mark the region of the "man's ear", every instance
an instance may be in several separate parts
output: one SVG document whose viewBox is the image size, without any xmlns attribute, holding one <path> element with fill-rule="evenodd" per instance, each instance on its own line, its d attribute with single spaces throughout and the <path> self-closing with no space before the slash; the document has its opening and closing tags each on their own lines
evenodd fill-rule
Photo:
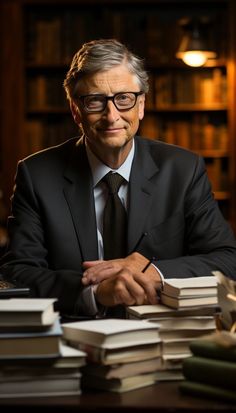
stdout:
<svg viewBox="0 0 236 413">
<path fill-rule="evenodd" d="M 142 120 L 144 116 L 145 100 L 145 94 L 144 94 L 139 97 L 139 101 L 138 105 L 139 104 L 138 108 L 139 116 L 139 120 Z"/>
<path fill-rule="evenodd" d="M 74 101 L 70 101 L 70 107 L 72 115 L 76 124 L 80 124 L 80 114 L 78 106 L 76 105 Z"/>
</svg>

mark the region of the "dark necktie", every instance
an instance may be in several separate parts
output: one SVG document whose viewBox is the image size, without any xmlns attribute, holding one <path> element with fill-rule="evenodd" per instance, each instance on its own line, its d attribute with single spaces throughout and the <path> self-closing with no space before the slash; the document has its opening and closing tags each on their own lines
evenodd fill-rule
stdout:
<svg viewBox="0 0 236 413">
<path fill-rule="evenodd" d="M 127 216 L 126 211 L 118 195 L 119 187 L 120 189 L 121 183 L 125 181 L 123 177 L 117 173 L 109 172 L 102 180 L 107 184 L 109 191 L 108 198 L 104 209 L 103 220 L 103 233 L 104 255 L 104 259 L 110 259 L 121 258 L 126 256 L 126 248 L 127 220 Z"/>
</svg>

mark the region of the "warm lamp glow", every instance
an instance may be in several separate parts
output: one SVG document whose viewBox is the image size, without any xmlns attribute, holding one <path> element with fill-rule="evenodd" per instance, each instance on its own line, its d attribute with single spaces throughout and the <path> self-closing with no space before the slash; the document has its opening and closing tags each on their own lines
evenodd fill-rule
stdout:
<svg viewBox="0 0 236 413">
<path fill-rule="evenodd" d="M 188 51 L 175 54 L 177 55 L 175 56 L 183 60 L 184 63 L 192 67 L 199 67 L 204 65 L 208 59 L 211 59 L 216 57 L 216 53 L 208 51 L 199 51 L 196 50 L 192 51 Z"/>
<path fill-rule="evenodd" d="M 204 65 L 208 59 L 216 58 L 216 53 L 207 45 L 206 26 L 207 22 L 194 20 L 192 21 L 189 19 L 181 19 L 180 23 L 185 32 L 180 43 L 179 48 L 176 54 L 176 57 L 182 60 L 186 64 L 193 67 L 199 67 Z"/>
<path fill-rule="evenodd" d="M 184 63 L 190 66 L 194 67 L 198 67 L 202 66 L 206 63 L 207 59 L 207 56 L 203 53 L 205 52 L 197 51 L 190 51 L 183 53 L 182 59 Z"/>
</svg>

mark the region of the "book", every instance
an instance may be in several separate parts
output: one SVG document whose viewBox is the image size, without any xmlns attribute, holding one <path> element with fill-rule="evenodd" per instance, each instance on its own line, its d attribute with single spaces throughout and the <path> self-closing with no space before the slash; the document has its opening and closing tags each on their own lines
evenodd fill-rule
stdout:
<svg viewBox="0 0 236 413">
<path fill-rule="evenodd" d="M 86 363 L 86 353 L 72 348 L 60 341 L 60 355 L 54 359 L 43 358 L 36 359 L 18 360 L 11 359 L 11 360 L 1 364 L 0 375 L 0 397 L 17 397 L 37 395 L 37 396 L 62 395 L 79 395 L 81 391 L 80 387 L 81 369 Z"/>
<path fill-rule="evenodd" d="M 175 278 L 166 280 L 164 284 L 163 289 L 160 294 L 160 298 L 162 303 L 173 308 L 178 308 L 196 306 L 215 305 L 218 303 L 217 288 L 217 282 L 216 277 L 212 276 L 207 277 L 194 277 L 179 279 Z"/>
<path fill-rule="evenodd" d="M 76 368 L 74 367 L 79 368 L 85 365 L 87 361 L 87 354 L 84 352 L 80 350 L 67 345 L 67 344 L 62 341 L 61 340 L 59 344 L 60 348 L 60 355 L 58 359 L 54 360 L 52 366 L 56 368 L 60 367 L 67 368 L 72 368 L 70 367 Z"/>
<path fill-rule="evenodd" d="M 162 360 L 163 370 L 180 370 L 180 368 L 182 372 L 182 363 L 184 358 L 192 356 L 190 355 L 192 354 L 188 352 L 187 354 L 163 354 L 162 356 Z"/>
<path fill-rule="evenodd" d="M 162 369 L 162 360 L 160 356 L 158 357 L 147 360 L 144 360 L 133 362 L 108 365 L 89 363 L 84 366 L 82 370 L 82 374 L 89 374 L 106 379 L 121 379 L 127 377 L 139 375 L 141 374 L 154 372 Z"/>
<path fill-rule="evenodd" d="M 73 373 L 69 373 L 61 375 L 41 376 L 32 376 L 26 377 L 24 376 L 15 378 L 13 377 L 7 381 L 6 378 L 0 379 L 0 399 L 5 398 L 38 397 L 59 396 L 72 395 L 76 395 L 76 396 L 81 394 L 81 373 L 77 371 Z"/>
<path fill-rule="evenodd" d="M 217 279 L 213 276 L 203 276 L 201 277 L 179 278 L 166 279 L 163 286 L 163 293 L 169 296 L 177 297 L 194 296 L 200 296 L 217 295 Z"/>
<path fill-rule="evenodd" d="M 147 374 L 142 374 L 130 377 L 111 379 L 107 379 L 95 376 L 96 375 L 82 374 L 82 388 L 91 388 L 120 393 L 126 392 L 128 391 L 137 389 L 152 385 L 156 382 L 156 373 L 145 373 Z"/>
<path fill-rule="evenodd" d="M 221 387 L 210 385 L 211 384 L 201 383 L 197 382 L 188 380 L 185 380 L 180 383 L 179 388 L 180 392 L 187 395 L 199 397 L 204 397 L 216 400 L 219 400 L 229 402 L 236 402 L 236 397 L 235 388 L 234 390 L 226 389 Z"/>
<path fill-rule="evenodd" d="M 162 339 L 162 354 L 163 356 L 170 355 L 178 355 L 184 357 L 189 356 L 192 354 L 190 350 L 189 344 L 194 339 L 191 337 L 186 337 L 182 338 L 168 338 Z"/>
<path fill-rule="evenodd" d="M 63 340 L 59 340 L 59 353 L 52 357 L 44 356 L 23 358 L 19 357 L 5 358 L 0 358 L 0 373 L 7 368 L 15 369 L 17 372 L 17 369 L 25 370 L 28 369 L 36 369 L 39 367 L 49 371 L 49 370 L 54 371 L 60 368 L 79 368 L 85 365 L 87 361 L 87 354 L 80 350 L 67 345 Z"/>
<path fill-rule="evenodd" d="M 100 348 L 89 344 L 69 342 L 74 347 L 78 347 L 87 354 L 87 360 L 91 362 L 107 365 L 122 363 L 126 363 L 138 361 L 143 360 L 147 360 L 161 356 L 161 340 L 157 343 L 146 344 L 135 346 L 127 347 L 111 349 Z"/>
<path fill-rule="evenodd" d="M 15 327 L 40 326 L 49 326 L 53 324 L 58 316 L 58 314 L 54 310 L 54 303 L 56 299 L 27 298 L 26 298 L 8 298 L 10 299 L 0 300 L 0 329 L 3 327 L 8 327 L 10 328 Z"/>
<path fill-rule="evenodd" d="M 234 362 L 236 362 L 236 346 L 232 347 L 224 346 L 217 343 L 212 340 L 212 341 L 204 339 L 196 339 L 198 340 L 193 340 L 190 344 L 190 349 L 193 354 L 197 356 L 215 359 L 222 360 L 226 360 Z"/>
<path fill-rule="evenodd" d="M 183 373 L 186 379 L 191 380 L 197 382 L 213 385 L 224 388 L 229 389 L 235 390 L 236 364 L 230 361 L 220 360 L 197 356 L 192 356 L 183 360 Z"/>
<path fill-rule="evenodd" d="M 62 330 L 58 319 L 57 318 L 52 327 L 44 331 L 26 332 L 0 332 L 0 359 L 28 358 L 33 357 L 33 358 L 48 357 L 58 357 L 60 353 L 60 339 L 62 335 Z"/>
<path fill-rule="evenodd" d="M 182 317 L 158 317 L 148 319 L 152 322 L 157 322 L 160 326 L 159 333 L 161 337 L 161 332 L 165 332 L 167 330 L 172 331 L 174 335 L 178 331 L 185 331 L 187 334 L 188 330 L 199 331 L 205 330 L 204 332 L 211 330 L 216 330 L 216 322 L 214 316 L 192 316 L 194 317 L 188 316 Z"/>
<path fill-rule="evenodd" d="M 94 346 L 105 348 L 119 348 L 151 343 L 157 343 L 160 339 L 158 329 L 159 329 L 158 324 L 139 320 L 119 319 L 96 319 L 98 320 L 93 320 L 77 322 L 62 324 L 63 334 L 64 339 L 67 341 L 90 344 Z"/>
<path fill-rule="evenodd" d="M 200 337 L 204 334 L 203 333 L 202 329 L 163 329 L 161 328 L 159 333 L 160 337 L 162 340 L 169 339 L 173 339 L 192 338 Z M 209 333 L 209 334 L 214 331 L 216 327 L 214 325 L 214 328 L 209 328 L 211 329 L 204 330 L 204 333 Z"/>
<path fill-rule="evenodd" d="M 177 317 L 187 317 L 192 316 L 196 317 L 209 316 L 213 316 L 216 314 L 220 313 L 221 309 L 218 305 L 209 305 L 202 307 L 196 306 L 189 308 L 181 308 L 175 309 L 171 308 L 166 305 L 160 303 L 155 305 L 151 305 L 131 306 L 127 307 L 127 317 L 137 319 L 145 319 L 170 317 L 174 317 L 174 322 Z"/>
<path fill-rule="evenodd" d="M 217 296 L 211 295 L 213 296 L 201 296 L 181 297 L 173 297 L 166 295 L 163 293 L 161 293 L 161 299 L 162 303 L 173 308 L 183 308 L 195 306 L 215 305 L 219 302 Z"/>
<path fill-rule="evenodd" d="M 156 381 L 175 381 L 184 380 L 184 377 L 182 372 L 182 368 L 178 368 L 180 369 L 169 370 L 157 371 L 156 374 Z"/>
</svg>

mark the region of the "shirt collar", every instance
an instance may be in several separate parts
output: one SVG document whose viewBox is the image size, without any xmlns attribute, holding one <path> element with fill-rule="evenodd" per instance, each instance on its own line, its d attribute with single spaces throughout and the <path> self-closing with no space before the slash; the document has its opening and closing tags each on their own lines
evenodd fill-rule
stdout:
<svg viewBox="0 0 236 413">
<path fill-rule="evenodd" d="M 128 182 L 130 181 L 129 180 L 131 169 L 133 158 L 134 158 L 135 144 L 134 140 L 133 139 L 131 149 L 126 159 L 122 165 L 117 169 L 114 169 L 110 168 L 99 160 L 90 149 L 86 143 L 86 150 L 88 158 L 89 163 L 91 168 L 93 179 L 93 186 L 95 187 L 108 172 L 111 171 L 117 172 Z"/>
</svg>

